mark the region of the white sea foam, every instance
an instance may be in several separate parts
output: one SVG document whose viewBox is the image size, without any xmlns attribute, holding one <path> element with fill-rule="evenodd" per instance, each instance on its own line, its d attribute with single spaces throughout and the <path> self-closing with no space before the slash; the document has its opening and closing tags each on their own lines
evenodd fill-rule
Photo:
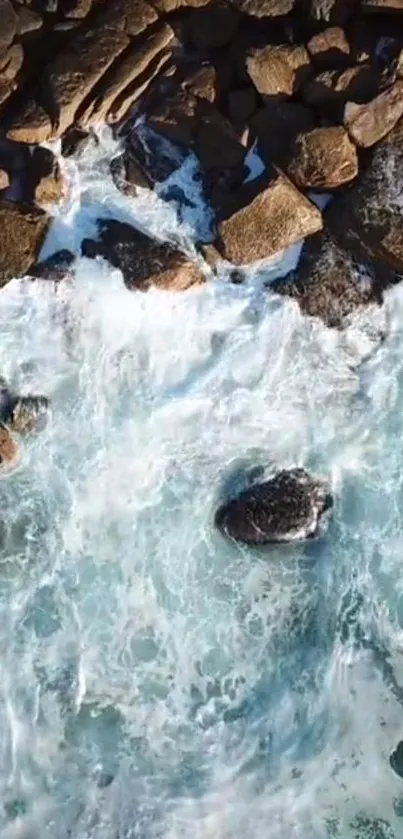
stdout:
<svg viewBox="0 0 403 839">
<path fill-rule="evenodd" d="M 21 467 L 1 482 L 0 673 L 0 835 L 6 839 L 130 839 L 242 839 L 363 839 L 401 836 L 402 785 L 389 768 L 388 755 L 402 735 L 403 636 L 401 395 L 403 294 L 398 287 L 388 297 L 385 311 L 368 315 L 373 325 L 389 324 L 388 338 L 376 352 L 359 322 L 344 336 L 303 318 L 295 304 L 272 297 L 252 273 L 244 286 L 233 286 L 218 280 L 187 294 L 127 292 L 120 274 L 105 263 L 79 259 L 74 286 L 14 281 L 0 296 L 0 370 L 20 387 L 49 394 L 53 412 L 46 432 L 26 443 Z M 335 496 L 334 518 L 325 539 L 307 547 L 283 547 L 267 553 L 229 545 L 212 528 L 213 511 L 228 483 L 243 468 L 261 463 L 264 467 L 302 465 L 330 478 Z M 116 149 L 105 132 L 99 148 L 66 165 L 71 195 L 59 209 L 44 254 L 62 246 L 78 251 L 81 238 L 94 231 L 97 214 L 132 220 L 163 237 L 184 237 L 192 250 L 192 229 L 178 228 L 174 210 L 146 192 L 134 201 L 120 196 L 108 174 L 108 161 Z"/>
</svg>

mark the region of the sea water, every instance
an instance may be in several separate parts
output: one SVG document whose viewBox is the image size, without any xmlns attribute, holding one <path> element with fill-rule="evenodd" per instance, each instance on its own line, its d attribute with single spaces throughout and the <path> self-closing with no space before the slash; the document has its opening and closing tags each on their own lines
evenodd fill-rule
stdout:
<svg viewBox="0 0 403 839">
<path fill-rule="evenodd" d="M 22 391 L 46 393 L 53 407 L 46 431 L 25 441 L 18 469 L 0 480 L 0 833 L 2 839 L 375 839 L 397 839 L 403 835 L 403 782 L 390 770 L 389 755 L 403 734 L 403 352 L 403 290 L 397 286 L 387 297 L 385 306 L 356 319 L 343 334 L 303 317 L 295 303 L 272 295 L 266 286 L 298 260 L 299 248 L 247 275 L 244 285 L 230 285 L 227 272 L 187 293 L 128 292 L 119 273 L 105 262 L 78 258 L 73 280 L 54 284 L 15 278 L 0 294 L 0 372 Z M 114 217 L 134 224 L 160 238 L 179 242 L 191 255 L 200 229 L 211 224 L 190 157 L 175 178 L 193 199 L 179 221 L 177 204 L 164 202 L 164 186 L 135 198 L 123 197 L 113 185 L 108 166 L 118 148 L 107 132 L 101 132 L 99 145 L 63 165 L 69 195 L 57 208 L 43 256 L 65 246 L 79 254 L 82 237 L 95 234 L 97 217 Z M 330 479 L 336 501 L 326 536 L 311 544 L 254 551 L 225 541 L 212 526 L 215 507 L 258 465 L 267 472 L 298 465 Z"/>
</svg>

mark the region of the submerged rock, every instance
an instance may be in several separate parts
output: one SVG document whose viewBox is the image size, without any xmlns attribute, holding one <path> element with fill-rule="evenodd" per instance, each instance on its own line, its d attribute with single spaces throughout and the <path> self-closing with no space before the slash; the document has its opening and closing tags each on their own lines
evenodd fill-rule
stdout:
<svg viewBox="0 0 403 839">
<path fill-rule="evenodd" d="M 311 476 L 303 469 L 296 468 L 289 470 L 282 470 L 266 482 L 256 484 L 240 493 L 237 497 L 223 504 L 216 512 L 214 521 L 217 528 L 230 538 L 243 543 L 253 545 L 304 540 L 318 536 L 323 515 L 333 506 L 333 499 L 326 482 Z"/>
<path fill-rule="evenodd" d="M 394 750 L 391 754 L 389 759 L 390 765 L 394 772 L 401 778 L 403 778 L 403 741 L 400 741 Z"/>
</svg>

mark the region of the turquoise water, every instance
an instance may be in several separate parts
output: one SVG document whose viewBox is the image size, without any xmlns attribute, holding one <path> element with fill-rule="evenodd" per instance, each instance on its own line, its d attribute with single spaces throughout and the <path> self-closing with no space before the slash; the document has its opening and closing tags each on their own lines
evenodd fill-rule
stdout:
<svg viewBox="0 0 403 839">
<path fill-rule="evenodd" d="M 389 768 L 389 754 L 403 734 L 402 413 L 403 292 L 397 287 L 388 297 L 384 311 L 371 312 L 340 336 L 304 319 L 292 302 L 270 296 L 262 282 L 285 270 L 284 262 L 248 276 L 244 286 L 229 286 L 224 277 L 188 294 L 130 293 L 109 265 L 79 259 L 74 283 L 57 287 L 26 281 L 12 282 L 0 296 L 1 372 L 23 388 L 47 393 L 53 404 L 47 431 L 26 443 L 19 468 L 1 481 L 0 626 L 0 836 L 9 839 L 244 839 L 391 839 L 402 835 L 403 785 Z M 213 509 L 243 469 L 260 464 L 266 467 L 300 465 L 329 477 L 335 497 L 334 515 L 326 536 L 312 545 L 253 551 L 225 542 L 212 528 Z M 158 197 L 122 198 L 107 175 L 113 144 L 105 133 L 98 150 L 65 165 L 71 193 L 57 214 L 44 254 L 60 246 L 77 249 L 99 214 L 131 219 L 163 237 L 179 237 L 191 251 L 195 228 L 203 222 L 190 162 L 180 176 L 193 190 L 196 206 L 182 224 Z M 381 347 L 372 336 L 385 327 L 388 337 Z"/>
</svg>

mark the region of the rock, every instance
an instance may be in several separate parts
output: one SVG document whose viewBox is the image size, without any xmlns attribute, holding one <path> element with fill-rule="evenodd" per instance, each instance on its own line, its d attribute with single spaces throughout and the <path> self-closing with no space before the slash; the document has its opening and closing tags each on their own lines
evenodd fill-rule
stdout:
<svg viewBox="0 0 403 839">
<path fill-rule="evenodd" d="M 17 33 L 19 36 L 23 36 L 31 32 L 36 31 L 43 26 L 43 18 L 41 14 L 26 6 L 20 6 L 17 11 Z"/>
<path fill-rule="evenodd" d="M 257 97 L 256 92 L 253 86 L 249 85 L 244 87 L 237 88 L 230 91 L 228 97 L 228 112 L 230 120 L 234 123 L 242 124 L 249 121 L 255 112 L 257 107 Z"/>
<path fill-rule="evenodd" d="M 12 45 L 17 29 L 17 17 L 10 0 L 0 0 L 0 19 L 1 23 L 0 28 L 0 55 L 6 51 Z"/>
<path fill-rule="evenodd" d="M 210 0 L 153 0 L 153 4 L 158 11 L 163 14 L 175 11 L 182 8 L 190 8 L 194 9 L 206 6 L 212 1 Z"/>
<path fill-rule="evenodd" d="M 33 266 L 30 273 L 33 278 L 57 283 L 63 280 L 73 278 L 70 269 L 75 260 L 75 255 L 67 249 L 63 249 L 54 253 L 42 261 Z"/>
<path fill-rule="evenodd" d="M 352 181 L 358 175 L 358 160 L 356 148 L 349 138 L 347 132 L 340 126 L 317 128 L 298 136 L 290 153 L 290 159 L 286 169 L 288 175 L 298 187 L 329 191 Z"/>
<path fill-rule="evenodd" d="M 33 100 L 27 100 L 13 117 L 7 132 L 8 138 L 24 142 L 42 142 L 63 134 L 73 123 L 81 104 L 116 58 L 129 44 L 129 38 L 121 31 L 106 23 L 102 24 L 97 22 L 74 38 L 74 44 L 61 51 L 47 69 L 47 85 L 53 113 L 49 115 L 45 113 L 42 107 Z"/>
<path fill-rule="evenodd" d="M 251 120 L 251 127 L 254 135 L 257 139 L 258 143 L 257 149 L 259 154 L 266 163 L 275 162 L 281 167 L 286 166 L 290 159 L 291 150 L 296 139 L 301 133 L 308 132 L 314 128 L 315 121 L 313 112 L 302 104 L 290 101 L 285 101 L 259 109 Z"/>
<path fill-rule="evenodd" d="M 112 160 L 110 166 L 111 173 L 115 184 L 120 191 L 124 194 L 134 197 L 138 194 L 138 188 L 143 188 L 151 189 L 153 185 L 152 180 L 127 148 L 123 153 Z"/>
<path fill-rule="evenodd" d="M 78 128 L 71 128 L 62 136 L 61 149 L 62 155 L 67 158 L 75 154 L 82 154 L 88 147 L 91 143 L 98 144 L 98 139 L 93 132 Z"/>
<path fill-rule="evenodd" d="M 265 17 L 277 17 L 285 15 L 292 11 L 294 4 L 294 0 L 232 0 L 233 4 L 242 12 L 249 15 L 260 18 Z"/>
<path fill-rule="evenodd" d="M 294 186 L 277 168 L 273 167 L 261 177 L 244 184 L 227 203 L 222 209 L 218 225 L 218 236 L 215 246 L 224 258 L 235 265 L 243 265 L 268 258 L 280 252 L 294 243 L 322 229 L 322 219 L 320 211 L 294 187 Z"/>
<path fill-rule="evenodd" d="M 156 31 L 138 44 L 136 42 L 127 50 L 122 58 L 117 60 L 106 75 L 101 86 L 96 89 L 96 94 L 88 103 L 84 111 L 80 116 L 80 124 L 85 128 L 104 120 L 109 112 L 114 110 L 115 102 L 120 106 L 120 97 L 125 90 L 129 89 L 132 102 L 135 97 L 135 87 L 140 88 L 143 92 L 145 80 L 143 74 L 147 72 L 149 82 L 153 77 L 153 72 L 148 73 L 149 68 L 156 56 L 168 47 L 174 36 L 174 32 L 168 24 L 164 24 Z"/>
<path fill-rule="evenodd" d="M 93 0 L 70 0 L 64 14 L 66 18 L 81 19 L 85 18 L 91 10 Z"/>
<path fill-rule="evenodd" d="M 198 50 L 203 50 L 216 49 L 224 46 L 231 41 L 238 25 L 239 20 L 239 16 L 234 8 L 230 6 L 223 0 L 216 0 L 204 8 L 196 9 L 186 22 L 186 34 L 193 46 Z"/>
<path fill-rule="evenodd" d="M 250 545 L 258 545 L 305 540 L 319 536 L 323 530 L 324 516 L 333 506 L 333 500 L 328 484 L 324 481 L 309 475 L 304 469 L 295 468 L 288 470 L 282 470 L 263 483 L 258 483 L 241 492 L 238 496 L 220 506 L 216 512 L 214 521 L 217 528 L 234 541 Z"/>
<path fill-rule="evenodd" d="M 8 429 L 0 424 L 0 474 L 17 464 L 20 454 L 19 447 Z"/>
<path fill-rule="evenodd" d="M 199 67 L 194 71 L 189 73 L 182 82 L 182 87 L 192 95 L 198 98 L 205 99 L 213 104 L 216 100 L 218 95 L 218 86 L 217 71 L 213 65 L 207 63 L 207 65 Z"/>
<path fill-rule="evenodd" d="M 3 169 L 0 169 L 0 190 L 2 190 L 7 189 L 10 185 L 10 180 L 8 172 Z"/>
<path fill-rule="evenodd" d="M 390 13 L 403 12 L 403 0 L 361 0 L 361 7 L 364 12 L 373 13 L 383 13 L 388 12 Z"/>
<path fill-rule="evenodd" d="M 377 94 L 379 89 L 379 75 L 370 65 L 362 64 L 347 69 L 342 72 L 336 70 L 323 72 L 303 86 L 302 95 L 305 102 L 325 115 L 337 121 L 341 121 L 346 103 L 350 100 L 357 102 L 367 102 Z"/>
<path fill-rule="evenodd" d="M 148 112 L 148 124 L 154 131 L 158 132 L 172 140 L 180 142 L 187 146 L 191 146 L 193 142 L 198 121 L 198 112 L 200 100 L 188 91 L 177 91 L 174 95 L 160 98 Z"/>
<path fill-rule="evenodd" d="M 172 52 L 170 45 L 166 49 L 159 52 L 153 61 L 151 62 L 143 76 L 136 77 L 132 83 L 125 88 L 122 92 L 115 100 L 111 106 L 107 116 L 107 122 L 110 124 L 115 124 L 128 119 L 131 111 L 135 105 L 139 102 L 141 97 L 146 93 L 151 86 L 152 81 L 160 74 L 162 75 L 169 69 Z"/>
<path fill-rule="evenodd" d="M 204 171 L 225 166 L 226 168 L 236 167 L 244 161 L 246 150 L 239 140 L 230 122 L 213 106 L 206 102 L 201 102 L 198 111 L 199 120 L 195 132 L 194 148 Z"/>
<path fill-rule="evenodd" d="M 348 64 L 351 54 L 350 46 L 345 35 L 344 30 L 340 27 L 330 27 L 319 33 L 313 36 L 307 44 L 307 49 L 315 66 L 320 70 L 342 69 Z"/>
<path fill-rule="evenodd" d="M 359 0 L 304 0 L 303 4 L 313 19 L 319 21 L 324 21 L 338 25 L 342 25 L 348 21 L 353 15 L 358 4 Z"/>
<path fill-rule="evenodd" d="M 360 147 L 367 148 L 378 142 L 390 132 L 403 114 L 403 80 L 398 80 L 391 88 L 381 93 L 369 103 L 362 105 L 352 102 L 346 103 L 344 114 L 344 124 L 351 137 Z"/>
<path fill-rule="evenodd" d="M 32 179 L 32 184 L 35 201 L 40 204 L 50 204 L 58 202 L 64 196 L 64 182 L 57 159 L 50 150 L 39 146 L 33 149 L 30 176 Z"/>
<path fill-rule="evenodd" d="M 122 272 L 125 284 L 129 289 L 145 291 L 154 286 L 164 290 L 182 291 L 204 282 L 205 278 L 197 264 L 192 262 L 182 253 L 169 244 L 157 242 L 129 225 L 115 220 L 98 220 L 100 241 L 84 240 L 82 244 L 83 255 L 92 258 L 102 256 Z"/>
<path fill-rule="evenodd" d="M 247 56 L 246 61 L 247 72 L 259 93 L 267 97 L 286 98 L 291 97 L 307 79 L 311 72 L 310 57 L 304 46 L 284 45 L 274 46 L 270 45 L 261 49 L 257 49 Z"/>
<path fill-rule="evenodd" d="M 47 214 L 36 208 L 22 206 L 4 199 L 0 201 L 0 286 L 5 285 L 9 280 L 29 274 L 31 268 L 36 262 L 49 227 L 49 218 Z"/>
<path fill-rule="evenodd" d="M 352 254 L 343 247 L 327 231 L 312 238 L 305 243 L 299 264 L 296 271 L 271 286 L 270 290 L 283 296 L 295 299 L 304 314 L 321 319 L 329 328 L 345 328 L 354 312 L 371 303 L 380 302 L 376 288 L 375 278 L 370 269 L 367 271 L 356 263 Z"/>
<path fill-rule="evenodd" d="M 6 62 L 2 68 L 1 73 L 1 77 L 5 80 L 10 81 L 14 80 L 23 65 L 24 57 L 24 51 L 21 44 L 13 44 L 7 52 Z"/>
<path fill-rule="evenodd" d="M 21 396 L 19 395 L 14 398 L 11 416 L 7 421 L 7 424 L 13 432 L 22 435 L 42 430 L 45 427 L 49 411 L 49 402 L 48 398 L 42 395 L 33 395 Z"/>
<path fill-rule="evenodd" d="M 400 741 L 390 756 L 389 762 L 392 769 L 400 778 L 403 778 L 403 741 Z"/>
<path fill-rule="evenodd" d="M 184 145 L 176 143 L 156 133 L 145 126 L 137 126 L 129 135 L 127 139 L 127 153 L 141 168 L 152 184 L 163 182 L 184 163 L 188 155 L 188 150 Z"/>
</svg>

